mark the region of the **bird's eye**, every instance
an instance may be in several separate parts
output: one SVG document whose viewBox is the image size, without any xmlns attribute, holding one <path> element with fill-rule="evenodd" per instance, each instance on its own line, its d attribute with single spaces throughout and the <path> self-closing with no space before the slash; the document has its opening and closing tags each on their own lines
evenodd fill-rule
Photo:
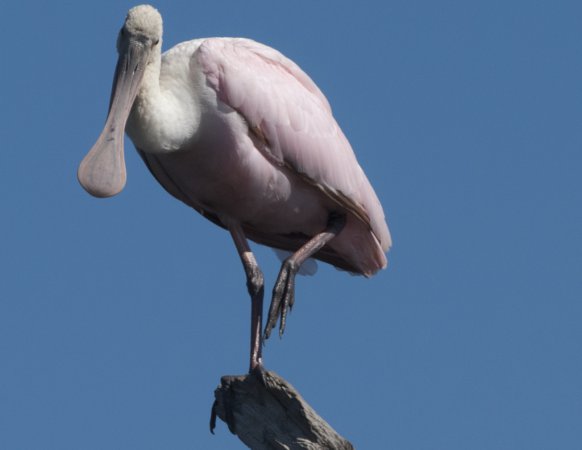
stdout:
<svg viewBox="0 0 582 450">
<path fill-rule="evenodd" d="M 153 46 L 157 46 L 159 43 L 159 39 L 157 39 L 153 44 Z"/>
</svg>

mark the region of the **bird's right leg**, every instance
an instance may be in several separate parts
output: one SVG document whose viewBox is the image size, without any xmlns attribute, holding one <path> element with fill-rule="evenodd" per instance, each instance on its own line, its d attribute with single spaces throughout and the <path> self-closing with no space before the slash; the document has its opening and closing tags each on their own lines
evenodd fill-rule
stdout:
<svg viewBox="0 0 582 450">
<path fill-rule="evenodd" d="M 279 336 L 281 337 L 284 331 L 286 322 L 287 311 L 293 307 L 294 301 L 295 277 L 303 263 L 339 234 L 345 226 L 346 218 L 343 214 L 332 213 L 329 216 L 327 225 L 324 231 L 314 236 L 288 258 L 283 262 L 277 280 L 275 284 L 266 327 L 264 333 L 265 339 L 268 339 L 272 330 L 280 318 Z"/>
<path fill-rule="evenodd" d="M 263 366 L 262 363 L 262 339 L 261 335 L 263 307 L 264 287 L 264 277 L 248 244 L 248 241 L 239 223 L 234 224 L 230 224 L 228 228 L 233 239 L 244 268 L 247 280 L 247 286 L 251 301 L 251 337 L 250 360 L 250 367 L 249 371 L 258 373 L 262 377 Z"/>
</svg>

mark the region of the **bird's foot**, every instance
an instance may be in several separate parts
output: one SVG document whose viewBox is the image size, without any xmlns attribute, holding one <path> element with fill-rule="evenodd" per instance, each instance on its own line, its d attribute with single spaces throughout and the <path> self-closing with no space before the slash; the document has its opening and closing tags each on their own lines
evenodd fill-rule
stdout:
<svg viewBox="0 0 582 450">
<path fill-rule="evenodd" d="M 262 362 L 263 361 L 259 361 L 250 369 L 249 373 L 250 375 L 255 377 L 262 385 L 266 387 L 267 386 L 266 379 L 266 372 L 267 372 Z"/>
<path fill-rule="evenodd" d="M 269 338 L 272 330 L 276 325 L 277 322 L 280 318 L 279 334 L 280 338 L 283 334 L 285 329 L 287 313 L 292 309 L 294 302 L 295 277 L 299 267 L 293 260 L 286 260 L 282 265 L 279 275 L 273 290 L 273 295 L 269 311 L 269 315 L 264 334 L 265 339 Z"/>
</svg>

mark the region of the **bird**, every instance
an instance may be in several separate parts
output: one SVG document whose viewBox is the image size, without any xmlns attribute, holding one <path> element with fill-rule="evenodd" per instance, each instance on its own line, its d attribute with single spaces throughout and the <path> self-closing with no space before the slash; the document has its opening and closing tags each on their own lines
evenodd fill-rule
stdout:
<svg viewBox="0 0 582 450">
<path fill-rule="evenodd" d="M 244 269 L 251 308 L 250 372 L 263 370 L 262 346 L 279 321 L 279 336 L 285 330 L 287 314 L 295 303 L 295 278 L 303 263 L 311 257 L 351 273 L 369 277 L 387 266 L 386 254 L 392 242 L 382 205 L 356 158 L 351 146 L 335 119 L 328 101 L 320 89 L 300 67 L 277 50 L 247 38 L 201 38 L 180 43 L 162 54 L 163 21 L 160 13 L 149 4 L 130 8 L 117 39 L 118 56 L 107 118 L 97 141 L 80 163 L 77 173 L 78 181 L 89 194 L 102 198 L 118 194 L 125 187 L 124 132 L 128 135 L 148 169 L 167 192 L 230 233 Z M 290 254 L 282 263 L 273 291 L 264 333 L 263 328 L 264 276 L 250 247 L 249 240 Z"/>
</svg>

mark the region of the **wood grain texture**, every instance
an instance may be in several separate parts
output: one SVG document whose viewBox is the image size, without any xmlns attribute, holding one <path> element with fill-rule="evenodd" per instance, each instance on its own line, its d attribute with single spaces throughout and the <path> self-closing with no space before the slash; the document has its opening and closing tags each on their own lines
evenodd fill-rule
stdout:
<svg viewBox="0 0 582 450">
<path fill-rule="evenodd" d="M 253 450 L 298 450 L 302 449 L 317 450 L 327 449 L 354 450 L 352 444 L 341 436 L 310 407 L 293 386 L 272 371 L 265 371 L 263 380 L 253 374 L 237 376 L 222 376 L 220 385 L 215 391 L 215 401 L 212 409 L 211 430 L 216 426 L 216 416 L 226 423 L 233 434 L 237 435 L 242 442 Z"/>
</svg>

